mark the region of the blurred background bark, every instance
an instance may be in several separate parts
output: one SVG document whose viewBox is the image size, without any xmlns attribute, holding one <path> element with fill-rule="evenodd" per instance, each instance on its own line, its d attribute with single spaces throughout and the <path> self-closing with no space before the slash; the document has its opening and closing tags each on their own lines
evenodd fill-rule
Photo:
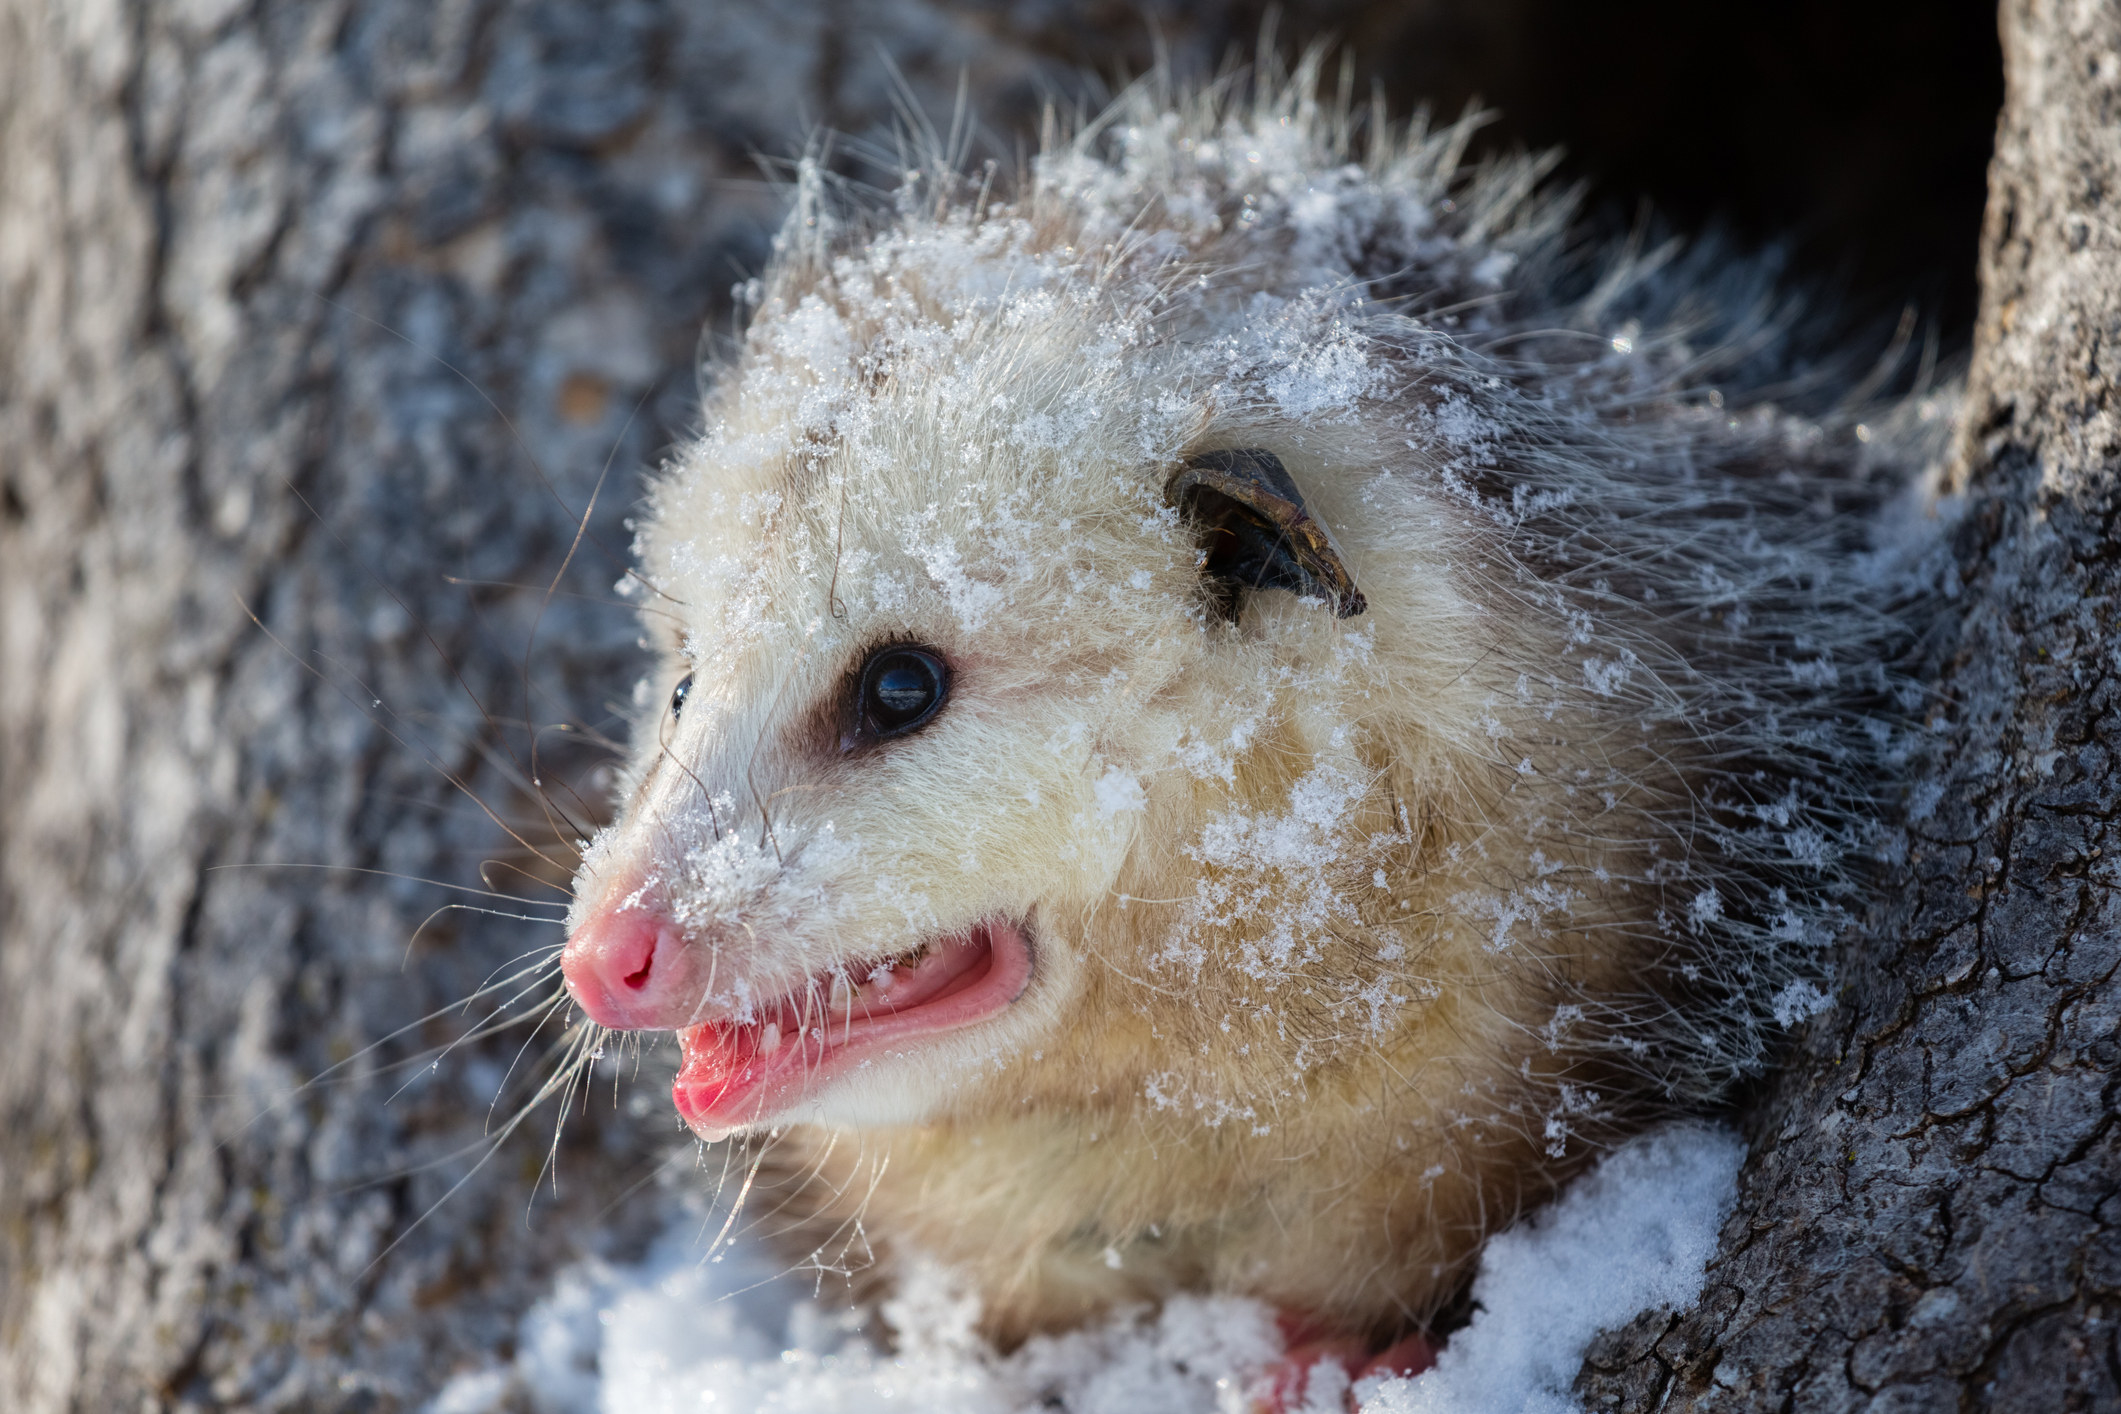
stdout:
<svg viewBox="0 0 2121 1414">
<path fill-rule="evenodd" d="M 818 123 L 888 152 L 894 67 L 921 106 L 946 115 L 961 76 L 1002 154 L 1047 100 L 1096 101 L 1080 71 L 1140 71 L 1158 35 L 1183 67 L 1250 52 L 1265 6 L 1201 0 L 779 0 L 0 0 L 0 1409 L 412 1408 L 454 1371 L 508 1356 L 517 1317 L 555 1266 L 588 1250 L 629 1251 L 655 1222 L 654 1184 L 697 1182 L 655 1087 L 606 1088 L 554 1138 L 550 1106 L 478 1164 L 524 1086 L 519 1033 L 484 1039 L 455 1003 L 559 939 L 553 913 L 462 889 L 559 899 L 544 793 L 578 814 L 639 663 L 630 611 L 610 601 L 639 470 L 690 425 L 699 339 L 730 333 L 728 287 L 760 267 L 779 208 L 753 157 L 786 154 Z M 2111 1108 L 2089 1076 L 2111 1068 L 2113 914 L 2111 657 L 2113 450 L 2100 397 L 2113 344 L 2115 13 L 2095 4 L 2070 14 L 2011 8 L 2012 96 L 1984 251 L 1980 359 L 1963 469 L 1977 506 L 1962 546 L 1970 628 L 1949 674 L 1942 763 L 1902 924 L 1762 1112 L 1758 1168 L 1705 1309 L 1616 1334 L 1586 1375 L 1594 1399 L 1852 1407 L 1872 1397 L 1983 1403 L 2027 1360 L 2088 1370 L 2110 1280 Z M 1780 240 L 1795 271 L 1859 320 L 1915 302 L 1949 345 L 1972 325 L 1984 172 L 2001 92 L 1994 14 L 1980 3 L 1795 4 L 1763 16 L 1710 16 L 1665 0 L 1586 6 L 1562 0 L 1319 0 L 1284 7 L 1286 41 L 1337 31 L 1399 107 L 1499 106 L 1491 142 L 1565 143 L 1598 211 L 1624 224 L 1647 199 L 1676 224 Z M 610 466 L 578 552 L 573 528 Z"/>
</svg>

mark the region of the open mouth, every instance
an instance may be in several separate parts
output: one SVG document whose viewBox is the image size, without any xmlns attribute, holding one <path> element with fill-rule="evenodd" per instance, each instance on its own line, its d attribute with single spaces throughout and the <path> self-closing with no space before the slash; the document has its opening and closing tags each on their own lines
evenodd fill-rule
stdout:
<svg viewBox="0 0 2121 1414">
<path fill-rule="evenodd" d="M 805 1096 L 855 1069 L 911 1051 L 921 1040 L 991 1018 L 1007 1008 L 1023 990 L 1032 969 L 1031 949 L 1020 927 L 995 918 L 895 957 L 818 976 L 783 998 L 758 1008 L 751 1020 L 710 1022 L 678 1032 L 683 1062 L 673 1088 L 673 1101 L 688 1125 L 703 1138 L 717 1139 L 780 1114 Z"/>
</svg>

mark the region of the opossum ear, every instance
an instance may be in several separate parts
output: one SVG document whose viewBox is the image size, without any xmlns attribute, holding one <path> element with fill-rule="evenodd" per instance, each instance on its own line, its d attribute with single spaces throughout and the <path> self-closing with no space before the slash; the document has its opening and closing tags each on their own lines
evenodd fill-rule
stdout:
<svg viewBox="0 0 2121 1414">
<path fill-rule="evenodd" d="M 1316 596 L 1334 605 L 1338 617 L 1360 615 L 1367 605 L 1319 524 L 1311 518 L 1292 479 L 1277 456 L 1260 448 L 1202 452 L 1187 459 L 1165 484 L 1164 499 L 1195 522 L 1205 557 L 1202 568 L 1212 604 L 1229 620 L 1236 621 L 1245 592 L 1275 587 Z"/>
</svg>

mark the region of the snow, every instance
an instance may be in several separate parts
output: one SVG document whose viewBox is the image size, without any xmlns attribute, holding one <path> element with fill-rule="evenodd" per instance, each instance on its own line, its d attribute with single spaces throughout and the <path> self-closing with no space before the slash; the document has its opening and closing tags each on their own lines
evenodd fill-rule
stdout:
<svg viewBox="0 0 2121 1414">
<path fill-rule="evenodd" d="M 1479 1309 L 1470 1324 L 1450 1337 L 1433 1369 L 1412 1380 L 1364 1381 L 1362 1414 L 1556 1414 L 1577 1409 L 1568 1393 L 1592 1337 L 1653 1307 L 1680 1308 L 1696 1299 L 1722 1223 L 1733 1201 L 1744 1145 L 1726 1130 L 1681 1125 L 1656 1132 L 1620 1149 L 1529 1223 L 1499 1235 L 1486 1246 L 1473 1290 Z"/>
<path fill-rule="evenodd" d="M 674 1227 L 640 1263 L 587 1261 L 568 1269 L 522 1323 L 514 1366 L 469 1372 L 454 1379 L 429 1406 L 430 1414 L 487 1414 L 516 1392 L 545 1414 L 693 1414 L 705 1410 L 854 1414 L 911 1408 L 943 1414 L 1006 1414 L 1051 1408 L 1086 1414 L 1242 1414 L 1281 1347 L 1271 1311 L 1256 1302 L 1226 1297 L 1175 1297 L 1157 1314 L 1122 1312 L 1086 1329 L 1034 1341 L 1003 1357 L 976 1335 L 977 1301 L 941 1268 L 910 1262 L 881 1310 L 895 1351 L 867 1337 L 855 1312 L 817 1297 L 814 1277 L 786 1271 L 741 1241 L 702 1261 L 705 1242 L 697 1218 Z M 1472 1322 L 1451 1335 L 1433 1369 L 1413 1379 L 1371 1378 L 1357 1386 L 1363 1414 L 1558 1414 L 1576 1409 L 1568 1391 L 1592 1336 L 1652 1307 L 1680 1308 L 1695 1299 L 1733 1193 L 1744 1146 L 1725 1129 L 1680 1123 L 1625 1144 L 1543 1211 L 1488 1243 L 1475 1284 Z M 1309 1383 L 1314 1409 L 1337 1411 L 1344 1381 L 1325 1370 Z"/>
</svg>

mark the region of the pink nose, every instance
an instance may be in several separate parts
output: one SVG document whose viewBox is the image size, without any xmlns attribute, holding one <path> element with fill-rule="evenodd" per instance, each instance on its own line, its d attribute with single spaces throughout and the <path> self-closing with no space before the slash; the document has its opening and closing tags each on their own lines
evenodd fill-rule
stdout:
<svg viewBox="0 0 2121 1414">
<path fill-rule="evenodd" d="M 568 988 L 584 1011 L 597 1023 L 617 1029 L 677 1029 L 689 1023 L 701 1001 L 691 947 L 670 921 L 653 908 L 598 909 L 591 913 L 567 940 L 560 963 Z"/>
</svg>

